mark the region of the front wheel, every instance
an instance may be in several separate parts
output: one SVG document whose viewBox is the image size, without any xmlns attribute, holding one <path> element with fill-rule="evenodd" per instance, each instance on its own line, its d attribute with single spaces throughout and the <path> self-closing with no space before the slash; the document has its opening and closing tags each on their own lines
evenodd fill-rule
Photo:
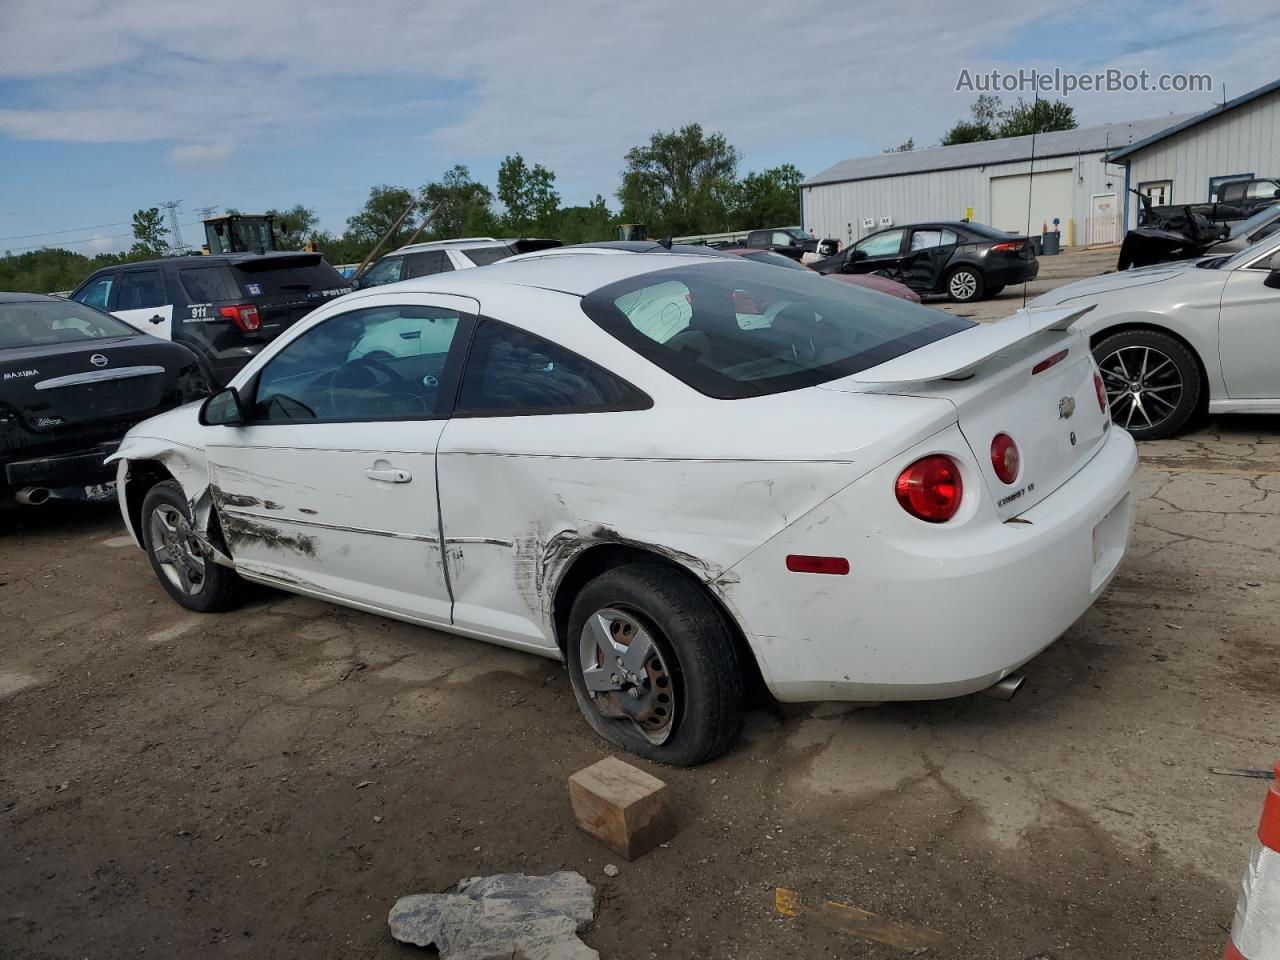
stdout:
<svg viewBox="0 0 1280 960">
<path fill-rule="evenodd" d="M 155 484 L 144 498 L 140 516 L 143 545 L 156 576 L 170 597 L 185 608 L 198 612 L 215 612 L 234 608 L 243 600 L 246 584 L 235 572 L 215 563 L 197 537 L 190 520 L 190 509 L 181 487 L 176 481 L 170 480 Z"/>
<path fill-rule="evenodd" d="M 984 290 L 984 282 L 981 273 L 972 267 L 965 266 L 955 269 L 949 276 L 947 282 L 947 293 L 953 301 L 963 303 L 973 302 L 982 298 Z"/>
<path fill-rule="evenodd" d="M 1161 439 L 1172 436 L 1188 422 L 1197 410 L 1201 392 L 1201 369 L 1196 357 L 1178 340 L 1156 330 L 1134 330 L 1108 336 L 1093 347 L 1093 352 L 1103 379 L 1113 421 L 1139 440 Z"/>
<path fill-rule="evenodd" d="M 572 604 L 567 641 L 568 667 L 577 702 L 592 727 L 610 742 L 641 757 L 676 766 L 691 766 L 712 759 L 728 749 L 741 726 L 743 710 L 743 680 L 736 648 L 725 617 L 699 585 L 680 573 L 656 563 L 639 562 L 609 570 L 586 585 Z"/>
</svg>

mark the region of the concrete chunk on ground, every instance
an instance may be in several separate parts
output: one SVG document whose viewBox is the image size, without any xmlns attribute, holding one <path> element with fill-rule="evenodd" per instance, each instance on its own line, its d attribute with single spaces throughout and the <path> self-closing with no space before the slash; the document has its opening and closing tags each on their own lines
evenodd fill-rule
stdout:
<svg viewBox="0 0 1280 960">
<path fill-rule="evenodd" d="M 505 874 L 461 880 L 453 893 L 404 896 L 390 910 L 388 921 L 392 936 L 399 941 L 425 947 L 434 945 L 444 960 L 507 960 L 514 955 L 530 960 L 598 960 L 598 953 L 576 937 L 592 923 L 595 910 L 594 888 L 577 872 L 562 871 L 542 877 L 519 874 Z"/>
</svg>

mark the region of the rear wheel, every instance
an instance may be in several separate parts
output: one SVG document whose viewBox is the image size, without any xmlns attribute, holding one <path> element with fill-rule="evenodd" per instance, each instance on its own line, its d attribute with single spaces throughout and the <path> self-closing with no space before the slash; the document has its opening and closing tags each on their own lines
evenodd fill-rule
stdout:
<svg viewBox="0 0 1280 960">
<path fill-rule="evenodd" d="M 569 620 L 567 662 L 576 699 L 591 726 L 606 739 L 634 754 L 667 764 L 686 766 L 705 762 L 728 750 L 742 723 L 743 682 L 735 644 L 724 616 L 698 584 L 676 571 L 655 563 L 641 562 L 612 569 L 588 583 L 575 600 Z"/>
<path fill-rule="evenodd" d="M 1094 346 L 1093 352 L 1102 376 L 1113 421 L 1140 440 L 1158 439 L 1171 436 L 1184 426 L 1198 409 L 1201 391 L 1201 370 L 1197 359 L 1181 342 L 1166 334 L 1153 330 L 1133 330 L 1107 337 Z"/>
<path fill-rule="evenodd" d="M 953 301 L 963 303 L 972 302 L 982 298 L 984 291 L 984 282 L 981 273 L 975 268 L 968 266 L 962 266 L 953 270 L 948 276 L 946 289 L 949 296 Z"/>
<path fill-rule="evenodd" d="M 243 598 L 247 585 L 234 571 L 216 564 L 196 535 L 190 519 L 190 509 L 181 487 L 176 481 L 168 480 L 155 484 L 144 498 L 140 515 L 143 544 L 156 576 L 168 594 L 183 607 L 198 612 L 215 612 L 234 608 Z"/>
</svg>

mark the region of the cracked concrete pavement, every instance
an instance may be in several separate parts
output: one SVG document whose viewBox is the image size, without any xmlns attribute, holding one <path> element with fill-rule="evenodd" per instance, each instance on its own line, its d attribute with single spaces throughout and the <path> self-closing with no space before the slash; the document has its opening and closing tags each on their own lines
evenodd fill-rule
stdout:
<svg viewBox="0 0 1280 960">
<path fill-rule="evenodd" d="M 0 867 L 0 957 L 414 957 L 386 934 L 386 910 L 401 894 L 446 889 L 465 876 L 578 870 L 602 890 L 600 913 L 584 939 L 604 957 L 896 957 L 899 951 L 772 911 L 775 885 L 795 890 L 805 903 L 830 899 L 943 933 L 942 958 L 1101 960 L 1128 955 L 1190 960 L 1220 953 L 1266 783 L 1210 774 L 1209 767 L 1268 768 L 1280 755 L 1280 417 L 1211 419 L 1180 439 L 1143 445 L 1133 548 L 1103 600 L 1027 668 L 1028 684 L 1012 704 L 977 697 L 872 708 L 756 705 L 738 748 L 719 762 L 694 770 L 651 769 L 670 784 L 680 830 L 670 844 L 606 877 L 610 853 L 573 828 L 565 778 L 611 751 L 580 721 L 564 671 L 552 662 L 296 597 L 265 591 L 245 609 L 216 617 L 185 613 L 166 599 L 140 552 L 123 542 L 113 510 L 58 507 L 25 514 L 0 535 Z"/>
</svg>

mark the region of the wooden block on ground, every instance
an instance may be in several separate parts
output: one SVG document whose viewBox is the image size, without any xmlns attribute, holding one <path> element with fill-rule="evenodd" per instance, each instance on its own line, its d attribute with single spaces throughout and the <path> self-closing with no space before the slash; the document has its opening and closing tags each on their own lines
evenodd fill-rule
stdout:
<svg viewBox="0 0 1280 960">
<path fill-rule="evenodd" d="M 667 803 L 668 794 L 665 782 L 611 756 L 569 777 L 569 792 L 574 815 L 580 828 L 628 860 L 633 860 L 674 836 L 675 828 Z"/>
</svg>

